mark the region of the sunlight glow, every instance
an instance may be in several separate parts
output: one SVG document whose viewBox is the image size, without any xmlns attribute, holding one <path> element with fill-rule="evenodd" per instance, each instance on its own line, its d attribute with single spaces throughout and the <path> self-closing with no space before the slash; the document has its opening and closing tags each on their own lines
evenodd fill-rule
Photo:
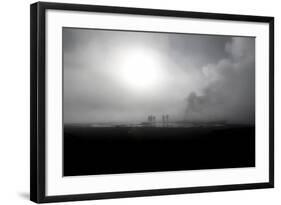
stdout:
<svg viewBox="0 0 281 205">
<path fill-rule="evenodd" d="M 120 61 L 121 77 L 122 81 L 128 85 L 131 88 L 135 90 L 143 90 L 152 89 L 159 85 L 162 76 L 161 72 L 159 59 L 151 52 L 147 50 L 143 49 L 136 49 L 131 52 L 123 56 Z"/>
</svg>

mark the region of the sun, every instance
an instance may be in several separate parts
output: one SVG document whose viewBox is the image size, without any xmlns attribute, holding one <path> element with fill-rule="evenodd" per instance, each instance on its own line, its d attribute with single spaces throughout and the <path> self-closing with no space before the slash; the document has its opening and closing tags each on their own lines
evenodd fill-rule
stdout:
<svg viewBox="0 0 281 205">
<path fill-rule="evenodd" d="M 120 73 L 122 81 L 127 84 L 127 86 L 135 90 L 145 90 L 152 89 L 159 85 L 161 81 L 161 75 L 162 77 L 159 59 L 155 54 L 148 50 L 142 49 L 137 50 L 133 50 L 132 52 L 128 52 L 126 55 L 121 58 L 120 63 Z"/>
</svg>

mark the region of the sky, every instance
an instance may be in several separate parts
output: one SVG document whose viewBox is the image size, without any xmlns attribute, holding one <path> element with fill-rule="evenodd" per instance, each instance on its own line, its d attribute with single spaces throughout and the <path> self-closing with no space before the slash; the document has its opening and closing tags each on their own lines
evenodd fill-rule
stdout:
<svg viewBox="0 0 281 205">
<path fill-rule="evenodd" d="M 253 124 L 255 120 L 255 37 L 242 37 L 194 34 L 164 33 L 104 30 L 92 29 L 63 28 L 63 99 L 64 123 L 131 122 L 142 122 L 146 120 L 148 115 L 154 115 L 158 121 L 163 114 L 168 114 L 171 121 L 202 121 L 206 122 L 223 121 L 234 123 Z"/>
</svg>

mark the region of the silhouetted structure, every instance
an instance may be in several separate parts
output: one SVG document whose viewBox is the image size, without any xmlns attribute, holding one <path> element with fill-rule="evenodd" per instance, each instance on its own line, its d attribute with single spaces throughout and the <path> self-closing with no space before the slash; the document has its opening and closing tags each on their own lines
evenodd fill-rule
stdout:
<svg viewBox="0 0 281 205">
<path fill-rule="evenodd" d="M 156 117 L 152 115 L 149 115 L 148 118 L 148 124 L 151 126 L 155 126 L 156 124 Z"/>
<path fill-rule="evenodd" d="M 165 114 L 167 115 L 162 115 L 162 122 L 163 126 L 168 126 L 169 122 L 169 115 Z"/>
</svg>

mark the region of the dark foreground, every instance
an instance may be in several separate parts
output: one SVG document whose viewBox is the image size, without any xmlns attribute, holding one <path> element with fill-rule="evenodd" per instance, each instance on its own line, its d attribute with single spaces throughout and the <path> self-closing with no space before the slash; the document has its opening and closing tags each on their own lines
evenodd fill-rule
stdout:
<svg viewBox="0 0 281 205">
<path fill-rule="evenodd" d="M 141 127 L 132 128 L 126 127 L 99 128 L 89 127 L 66 126 L 64 129 L 64 176 L 104 174 L 140 172 L 165 171 L 189 170 L 204 169 L 226 168 L 247 167 L 251 167 L 255 166 L 255 128 L 242 126 L 206 127 L 182 128 L 171 128 Z"/>
</svg>

